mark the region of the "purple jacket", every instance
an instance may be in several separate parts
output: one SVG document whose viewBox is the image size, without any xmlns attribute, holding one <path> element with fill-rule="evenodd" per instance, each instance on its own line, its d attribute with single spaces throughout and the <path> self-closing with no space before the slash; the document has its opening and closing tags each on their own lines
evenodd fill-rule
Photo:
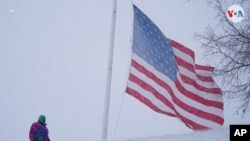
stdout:
<svg viewBox="0 0 250 141">
<path fill-rule="evenodd" d="M 37 122 L 36 122 L 32 124 L 30 129 L 29 136 L 30 141 L 50 141 L 48 134 L 49 132 L 47 128 L 45 123 Z"/>
</svg>

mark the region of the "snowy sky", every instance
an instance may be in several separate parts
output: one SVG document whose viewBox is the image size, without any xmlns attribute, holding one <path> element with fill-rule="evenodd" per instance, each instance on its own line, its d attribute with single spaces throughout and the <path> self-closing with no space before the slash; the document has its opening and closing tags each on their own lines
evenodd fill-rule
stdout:
<svg viewBox="0 0 250 141">
<path fill-rule="evenodd" d="M 28 134 L 30 126 L 41 113 L 46 115 L 51 140 L 70 141 L 68 140 L 80 141 L 84 140 L 97 141 L 101 138 L 103 111 L 107 72 L 112 8 L 112 0 L 21 0 L 0 0 L 0 120 L 0 140 L 5 141 L 28 140 Z M 108 139 L 112 140 L 174 134 L 193 132 L 177 119 L 156 113 L 132 97 L 124 93 L 128 75 L 130 59 L 131 38 L 133 17 L 132 0 L 118 0 L 116 30 L 115 39 L 110 107 Z M 203 60 L 202 50 L 198 41 L 194 39 L 194 33 L 204 33 L 208 24 L 217 27 L 214 18 L 217 13 L 204 2 L 196 1 L 186 2 L 182 0 L 160 0 L 156 1 L 142 0 L 134 0 L 135 4 L 154 21 L 166 36 L 183 44 L 195 51 L 196 55 L 196 63 L 205 65 L 214 63 Z M 250 124 L 250 114 L 243 118 L 235 114 L 235 105 L 226 101 L 225 106 L 225 128 L 232 124 Z"/>
</svg>

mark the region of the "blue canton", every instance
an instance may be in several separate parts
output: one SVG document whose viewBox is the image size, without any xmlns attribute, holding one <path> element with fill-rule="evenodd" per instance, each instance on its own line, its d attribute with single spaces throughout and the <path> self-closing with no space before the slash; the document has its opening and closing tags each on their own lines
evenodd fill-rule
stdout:
<svg viewBox="0 0 250 141">
<path fill-rule="evenodd" d="M 143 59 L 157 70 L 170 78 L 171 80 L 175 81 L 176 79 L 177 69 L 176 62 L 175 60 L 173 51 L 170 45 L 170 39 L 166 38 L 164 35 L 152 21 L 141 11 L 135 6 L 134 7 L 134 26 L 133 37 L 132 52 L 136 54 Z"/>
</svg>

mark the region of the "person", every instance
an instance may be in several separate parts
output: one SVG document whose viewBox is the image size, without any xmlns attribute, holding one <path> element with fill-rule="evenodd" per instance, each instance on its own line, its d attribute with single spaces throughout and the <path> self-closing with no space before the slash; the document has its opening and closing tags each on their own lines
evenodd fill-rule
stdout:
<svg viewBox="0 0 250 141">
<path fill-rule="evenodd" d="M 46 117 L 44 115 L 40 115 L 37 122 L 35 122 L 31 125 L 29 133 L 29 137 L 30 141 L 50 141 L 49 135 L 48 137 L 49 132 L 46 126 L 47 125 L 46 122 Z"/>
</svg>

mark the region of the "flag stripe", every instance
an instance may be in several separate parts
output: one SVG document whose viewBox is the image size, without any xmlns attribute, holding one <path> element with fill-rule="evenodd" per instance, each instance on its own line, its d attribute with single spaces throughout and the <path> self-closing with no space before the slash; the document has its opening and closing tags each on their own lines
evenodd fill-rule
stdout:
<svg viewBox="0 0 250 141">
<path fill-rule="evenodd" d="M 210 113 L 217 113 L 219 112 L 218 109 L 212 107 L 208 108 L 207 108 L 203 105 L 201 103 L 197 103 L 197 101 L 193 101 L 184 96 L 182 96 L 176 89 L 175 96 L 173 93 L 172 89 L 164 82 L 160 79 L 158 79 L 163 77 L 158 77 L 158 78 L 153 74 L 147 70 L 143 66 L 146 66 L 146 64 L 141 65 L 135 61 L 133 60 L 132 59 L 132 64 L 133 68 L 131 68 L 131 73 L 134 73 L 134 68 L 138 69 L 141 73 L 145 75 L 145 76 L 143 79 L 143 81 L 150 82 L 150 85 L 146 85 L 146 83 L 138 82 L 138 85 L 141 85 L 149 87 L 152 85 L 158 89 L 160 89 L 164 88 L 166 90 L 162 90 L 160 91 L 165 91 L 165 93 L 168 93 L 163 96 L 167 96 L 166 98 L 171 100 L 178 104 L 178 106 L 183 108 L 184 109 L 193 109 L 192 113 L 193 112 L 195 112 L 197 114 L 203 114 L 203 112 L 206 116 L 202 118 L 207 118 L 207 113 L 203 111 L 204 112 L 194 109 L 196 108 L 190 107 L 187 106 L 189 105 L 185 105 L 183 101 L 184 101 L 187 103 L 196 103 L 192 105 L 197 105 L 194 107 L 200 107 L 200 109 L 207 109 L 208 112 L 210 111 Z M 211 117 L 214 119 L 220 124 L 224 120 L 220 117 L 223 115 L 218 115 L 209 114 L 209 117 Z M 152 79 L 157 84 L 154 84 L 148 79 Z M 183 100 L 180 100 L 176 97 L 181 97 L 179 98 Z M 140 76 L 141 79 L 144 76 Z M 170 94 L 171 96 L 171 97 L 167 95 Z M 147 76 L 149 78 L 144 78 Z M 138 72 L 135 74 L 138 75 Z M 147 68 L 149 67 L 151 66 L 147 66 Z M 137 55 L 132 55 L 135 56 Z M 132 57 L 135 58 L 137 57 Z M 142 61 L 141 59 L 140 61 Z M 158 95 L 157 97 L 159 97 Z"/>
<path fill-rule="evenodd" d="M 170 87 L 166 85 L 165 84 L 164 88 L 169 89 L 170 92 L 169 93 L 172 97 L 173 98 L 173 102 L 181 108 L 186 110 L 188 112 L 199 116 L 205 119 L 212 120 L 216 119 L 214 120 L 221 122 L 221 118 L 218 116 L 206 112 L 190 106 L 186 104 L 177 98 L 173 93 Z M 173 108 L 172 104 L 170 104 L 168 100 L 160 93 L 156 90 L 150 85 L 148 84 L 144 81 L 140 79 L 132 74 L 131 73 L 129 79 L 135 83 L 140 84 L 140 85 L 144 90 L 148 91 L 154 95 L 154 96 L 165 104 L 170 107 Z M 152 78 L 150 79 L 154 79 L 155 82 L 156 80 L 157 79 L 160 79 L 158 78 Z M 158 80 L 159 82 L 160 83 L 165 83 L 160 81 L 162 80 Z M 148 75 L 151 72 L 147 72 Z M 148 70 L 143 70 L 146 71 Z"/>
<path fill-rule="evenodd" d="M 131 66 L 134 67 L 139 70 L 141 69 L 150 68 L 153 70 L 154 68 L 147 63 L 145 61 L 135 54 L 132 55 L 133 60 L 131 62 Z M 201 94 L 199 96 L 203 98 L 203 99 L 207 99 L 213 101 L 211 100 L 215 101 L 220 102 L 222 101 L 222 97 L 219 95 L 212 94 L 206 93 L 202 91 L 197 90 L 197 93 Z M 167 78 L 167 77 L 163 75 L 159 75 L 158 77 L 160 78 L 164 78 L 163 81 L 169 78 Z M 192 88 L 192 86 L 189 86 L 191 87 L 185 88 L 189 91 L 191 91 L 196 88 Z M 160 73 L 152 73 L 152 74 L 156 75 Z M 133 68 L 131 68 L 131 71 L 133 71 Z M 140 62 L 140 64 L 138 63 L 136 62 Z M 142 67 L 145 66 L 147 67 Z M 146 74 L 149 75 L 151 74 Z"/>
<path fill-rule="evenodd" d="M 144 93 L 145 94 L 150 92 L 146 91 L 136 84 L 133 85 L 130 81 L 131 84 L 129 85 L 132 86 L 127 88 L 127 92 L 137 98 L 140 97 L 140 99 L 139 100 L 148 106 L 155 111 L 161 113 L 169 115 L 169 112 L 165 112 L 164 108 L 156 106 L 156 101 L 150 97 L 151 98 L 147 98 L 147 96 L 144 97 Z M 180 118 L 180 120 L 184 121 L 184 123 L 188 122 L 188 126 L 195 127 L 195 126 L 202 127 L 206 127 L 198 123 L 202 123 L 210 126 L 211 127 L 217 127 L 219 126 L 210 121 L 196 116 L 191 114 L 187 112 L 181 108 L 178 107 L 178 105 L 176 106 L 179 112 L 176 111 L 176 115 L 170 114 L 179 118 Z M 190 119 L 189 119 L 185 117 L 190 117 Z M 134 86 L 137 85 L 137 87 Z M 143 95 L 140 95 L 142 94 L 143 92 Z M 207 126 L 206 128 L 208 128 Z M 160 110 L 161 109 L 163 110 Z M 183 115 L 185 116 L 182 116 Z"/>
<path fill-rule="evenodd" d="M 213 108 L 217 106 L 214 106 L 214 105 L 219 104 L 215 101 L 211 101 L 200 97 L 199 100 L 195 100 L 196 96 L 195 94 L 189 95 L 186 93 L 183 95 L 179 90 L 177 86 L 177 89 L 172 90 L 171 87 L 174 88 L 175 88 L 174 83 L 172 84 L 170 83 L 166 84 L 162 79 L 166 80 L 167 78 L 164 76 L 157 76 L 158 73 L 152 73 L 148 70 L 146 68 L 147 68 L 154 71 L 154 68 L 151 68 L 147 63 L 142 60 L 141 59 L 140 61 L 138 57 L 135 57 L 137 55 L 133 55 L 136 59 L 137 61 L 134 60 L 132 60 L 132 64 L 130 64 L 134 67 L 132 68 L 131 67 L 131 72 L 135 72 L 135 70 L 135 69 L 137 70 L 146 76 L 141 75 L 140 78 L 144 78 L 143 80 L 147 82 L 151 82 L 150 84 L 158 88 L 156 89 L 161 89 L 163 88 L 167 91 L 165 92 L 170 94 L 170 97 L 167 93 L 166 97 L 170 100 L 173 98 L 177 98 L 177 97 L 188 103 L 191 103 L 196 106 L 194 107 L 199 107 L 202 109 L 206 109 L 206 111 L 210 111 L 211 113 L 215 112 L 219 112 L 217 108 Z M 204 103 L 210 105 L 208 106 L 212 105 L 211 107 L 208 107 L 204 106 Z M 141 64 L 137 63 L 138 59 Z M 173 94 L 173 91 L 175 91 L 175 94 Z M 223 108 L 219 106 L 218 106 L 218 108 Z M 138 71 L 136 74 L 139 75 Z M 144 66 L 148 66 L 145 68 Z M 150 81 L 153 80 L 154 82 Z M 162 91 L 164 91 L 163 89 Z M 141 65 L 142 64 L 144 65 Z"/>
<path fill-rule="evenodd" d="M 197 70 L 202 70 L 212 72 L 214 71 L 214 67 L 206 66 L 204 66 L 196 64 L 195 66 Z"/>
<path fill-rule="evenodd" d="M 183 107 L 178 106 L 182 104 L 177 105 L 177 104 L 173 103 L 175 104 L 175 108 L 179 110 L 176 110 L 180 112 L 180 114 L 178 114 L 178 112 L 176 112 L 178 116 L 176 116 L 180 118 L 180 116 L 181 115 L 186 115 L 188 117 L 192 117 L 188 120 L 191 121 L 192 121 L 193 124 L 198 124 L 196 125 L 191 125 L 194 126 L 200 125 L 204 124 L 209 127 L 211 128 L 214 127 L 218 127 L 219 124 L 215 122 L 211 122 L 210 120 L 207 120 L 198 116 L 193 114 L 186 111 L 182 108 Z M 151 86 L 155 86 L 154 87 L 159 84 L 156 84 L 156 85 L 149 81 L 153 81 L 151 80 L 146 80 L 150 78 L 143 78 L 144 83 L 140 82 L 142 81 L 136 82 L 136 84 L 136 85 L 140 85 L 140 87 L 151 87 L 144 82 L 149 82 Z M 139 90 L 141 95 L 146 95 L 144 94 L 152 92 L 150 91 L 146 91 L 143 89 L 142 88 L 134 87 L 134 85 L 131 85 L 131 82 L 135 83 L 135 82 L 134 82 L 130 80 L 128 86 L 128 88 Z M 148 98 L 153 102 L 158 101 L 154 99 L 156 98 L 150 98 L 152 97 Z M 163 88 L 162 88 L 158 86 L 157 89 L 160 89 L 162 91 Z M 160 109 L 165 109 L 161 107 L 160 107 Z M 147 106 L 151 107 L 150 105 Z M 137 73 L 136 73 L 137 75 L 139 74 Z M 156 77 L 155 79 L 157 79 Z M 198 104 L 197 106 L 199 106 Z M 188 119 L 187 117 L 186 119 Z M 182 118 L 181 120 L 183 120 Z M 186 110 L 186 107 L 185 108 Z"/>
</svg>

